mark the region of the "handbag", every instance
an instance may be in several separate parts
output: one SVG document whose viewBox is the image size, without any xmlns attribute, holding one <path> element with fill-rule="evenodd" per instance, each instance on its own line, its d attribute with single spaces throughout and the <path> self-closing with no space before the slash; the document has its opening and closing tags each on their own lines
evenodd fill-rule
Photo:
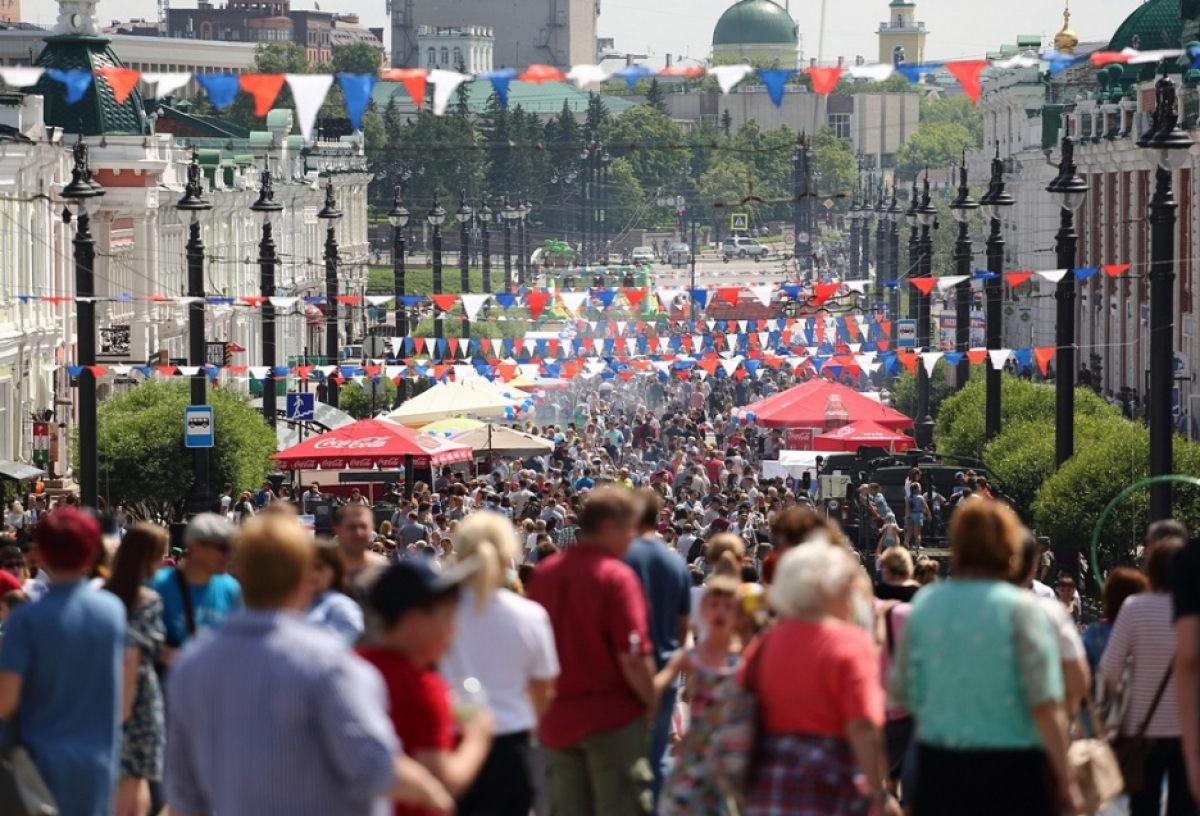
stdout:
<svg viewBox="0 0 1200 816">
<path fill-rule="evenodd" d="M 5 738 L 0 750 L 0 812 L 6 816 L 58 816 L 59 810 L 54 798 L 44 781 L 30 754 L 17 740 L 15 720 L 10 719 L 5 730 Z"/>
<path fill-rule="evenodd" d="M 1168 666 L 1159 685 L 1150 707 L 1135 735 L 1131 736 L 1118 736 L 1113 745 L 1125 785 L 1125 793 L 1132 796 L 1140 791 L 1144 785 L 1145 777 L 1144 771 L 1145 761 L 1153 746 L 1155 741 L 1146 737 L 1146 731 L 1170 680 L 1173 667 L 1173 660 Z"/>
<path fill-rule="evenodd" d="M 718 786 L 729 796 L 740 801 L 745 792 L 761 729 L 759 703 L 757 692 L 758 667 L 769 636 L 764 634 L 746 667 L 743 684 L 728 682 L 724 684 L 720 719 L 709 744 L 709 755 Z"/>
<path fill-rule="evenodd" d="M 1124 788 L 1124 781 L 1116 755 L 1111 746 L 1105 740 L 1096 738 L 1081 738 L 1072 742 L 1068 748 L 1067 759 L 1069 774 L 1081 792 L 1085 802 L 1084 814 L 1094 814 L 1121 794 Z M 1097 722 L 1097 715 L 1090 696 L 1085 699 L 1085 707 L 1093 723 Z"/>
</svg>

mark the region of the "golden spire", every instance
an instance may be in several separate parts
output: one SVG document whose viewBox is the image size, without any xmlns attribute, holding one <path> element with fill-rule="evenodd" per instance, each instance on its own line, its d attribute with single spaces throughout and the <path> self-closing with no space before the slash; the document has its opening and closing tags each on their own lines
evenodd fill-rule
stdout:
<svg viewBox="0 0 1200 816">
<path fill-rule="evenodd" d="M 1069 22 L 1070 18 L 1069 3 L 1064 8 L 1063 16 L 1064 20 L 1063 28 L 1055 35 L 1054 42 L 1055 50 L 1060 53 L 1065 54 L 1073 54 L 1075 48 L 1079 41 L 1078 35 L 1070 28 Z"/>
</svg>

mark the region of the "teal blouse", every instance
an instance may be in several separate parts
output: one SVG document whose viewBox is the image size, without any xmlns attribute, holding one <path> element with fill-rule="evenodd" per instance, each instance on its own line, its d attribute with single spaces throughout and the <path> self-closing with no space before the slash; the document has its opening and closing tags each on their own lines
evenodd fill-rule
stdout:
<svg viewBox="0 0 1200 816">
<path fill-rule="evenodd" d="M 1064 690 L 1060 659 L 1051 626 L 1033 594 L 1004 582 L 988 580 L 953 580 L 918 592 L 903 636 L 897 646 L 890 681 L 892 704 L 908 709 L 915 718 L 918 742 L 943 749 L 1023 749 L 1043 747 L 1030 709 L 1049 700 L 1063 700 Z"/>
</svg>

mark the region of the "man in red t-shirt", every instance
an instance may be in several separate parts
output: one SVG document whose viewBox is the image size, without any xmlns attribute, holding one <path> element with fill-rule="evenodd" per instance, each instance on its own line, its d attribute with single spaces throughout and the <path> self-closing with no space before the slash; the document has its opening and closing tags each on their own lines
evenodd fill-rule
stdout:
<svg viewBox="0 0 1200 816">
<path fill-rule="evenodd" d="M 649 723 L 657 703 L 653 680 L 655 670 L 645 597 L 636 573 L 622 561 L 635 535 L 640 506 L 633 492 L 620 488 L 602 488 L 590 494 L 578 517 L 577 544 L 539 564 L 529 595 L 547 609 L 551 620 L 561 667 L 554 700 L 541 723 L 541 738 L 550 755 L 550 797 L 553 812 L 573 816 L 641 816 L 649 811 L 651 770 L 646 759 Z"/>
<path fill-rule="evenodd" d="M 473 712 L 459 725 L 451 709 L 449 689 L 435 668 L 451 645 L 458 608 L 459 586 L 478 567 L 473 561 L 464 561 L 455 568 L 438 572 L 428 559 L 413 558 L 394 565 L 381 574 L 372 587 L 369 602 L 382 621 L 384 632 L 378 645 L 360 648 L 361 656 L 376 667 L 384 678 L 389 698 L 391 719 L 404 751 L 428 769 L 456 800 L 466 792 L 486 759 L 492 740 L 492 716 L 485 708 Z M 395 804 L 395 816 L 428 816 L 431 812 L 403 804 Z M 456 749 L 456 729 L 462 732 Z"/>
</svg>

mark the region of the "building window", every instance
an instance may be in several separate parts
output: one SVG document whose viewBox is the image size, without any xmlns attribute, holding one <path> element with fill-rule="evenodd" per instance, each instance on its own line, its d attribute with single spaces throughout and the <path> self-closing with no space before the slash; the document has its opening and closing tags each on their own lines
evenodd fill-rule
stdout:
<svg viewBox="0 0 1200 816">
<path fill-rule="evenodd" d="M 851 129 L 850 114 L 842 113 L 832 113 L 828 115 L 828 126 L 834 130 L 836 136 L 841 139 L 851 139 Z"/>
<path fill-rule="evenodd" d="M 898 45 L 893 48 L 892 53 L 892 62 L 894 66 L 904 64 L 906 60 L 906 53 L 904 47 Z"/>
<path fill-rule="evenodd" d="M 449 49 L 446 47 L 442 47 L 440 52 L 441 62 L 442 67 L 449 66 Z"/>
<path fill-rule="evenodd" d="M 429 47 L 427 53 L 427 67 L 432 68 L 436 66 L 436 52 L 435 48 Z"/>
<path fill-rule="evenodd" d="M 453 63 L 451 67 L 456 70 L 460 70 L 460 66 L 464 66 L 462 49 L 457 46 L 453 48 Z"/>
</svg>

